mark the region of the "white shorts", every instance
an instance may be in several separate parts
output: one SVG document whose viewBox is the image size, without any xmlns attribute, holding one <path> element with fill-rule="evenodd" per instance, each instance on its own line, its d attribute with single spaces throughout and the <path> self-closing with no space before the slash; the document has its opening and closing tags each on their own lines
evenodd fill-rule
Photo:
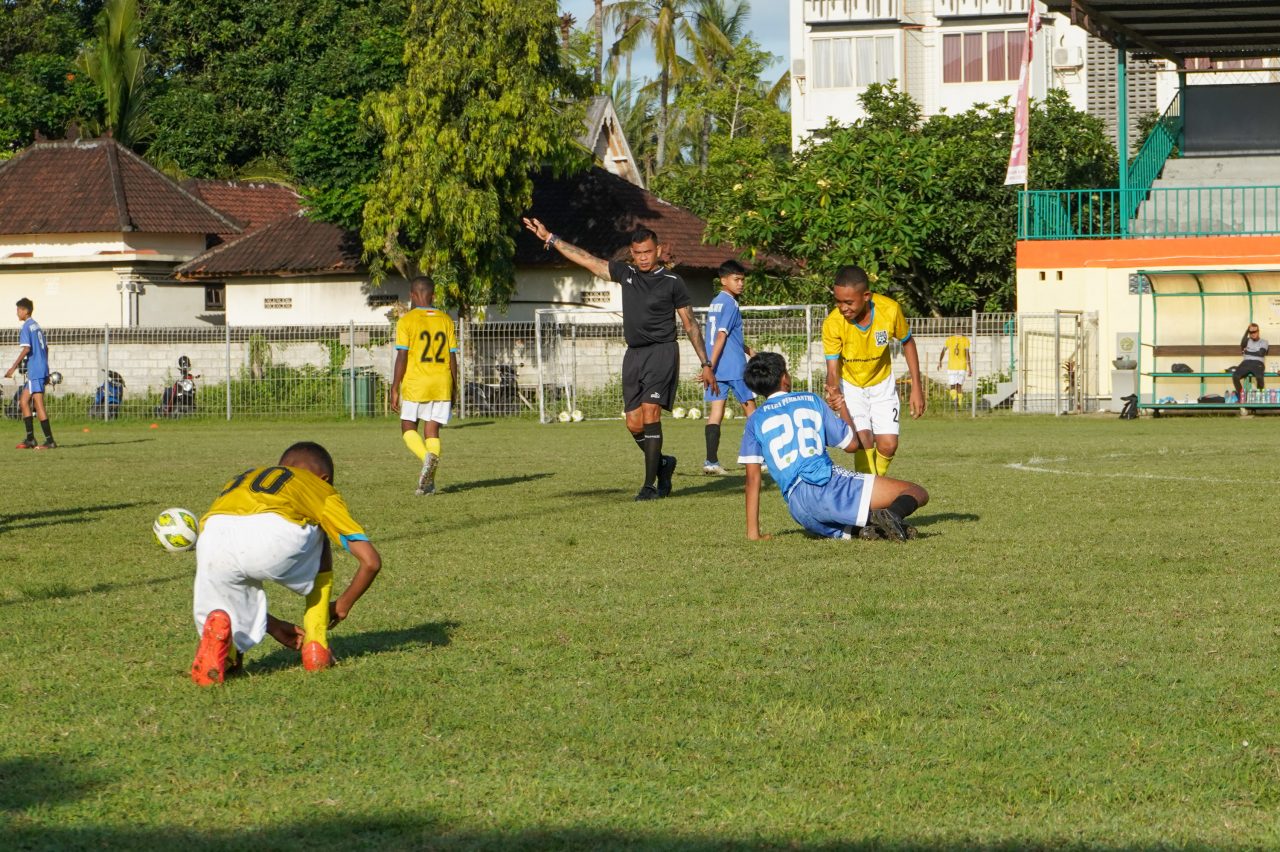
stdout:
<svg viewBox="0 0 1280 852">
<path fill-rule="evenodd" d="M 400 414 L 401 420 L 406 422 L 427 421 L 434 421 L 446 426 L 451 416 L 451 401 L 412 402 L 402 399 Z"/>
<path fill-rule="evenodd" d="M 967 370 L 947 370 L 947 384 L 950 386 L 963 385 L 967 378 Z"/>
<path fill-rule="evenodd" d="M 215 515 L 207 520 L 197 540 L 197 567 L 194 588 L 194 615 L 197 631 L 201 633 L 208 614 L 215 609 L 225 610 L 231 618 L 233 640 L 240 651 L 245 651 L 262 641 L 267 631 L 267 600 L 263 581 L 273 581 L 300 595 L 310 594 L 319 569 L 325 536 L 318 526 L 295 524 L 276 514 L 264 513 L 243 516 Z"/>
<path fill-rule="evenodd" d="M 891 375 L 880 383 L 866 388 L 858 387 L 846 381 L 842 382 L 846 406 L 857 431 L 870 431 L 875 435 L 899 435 L 899 401 L 894 377 Z"/>
</svg>

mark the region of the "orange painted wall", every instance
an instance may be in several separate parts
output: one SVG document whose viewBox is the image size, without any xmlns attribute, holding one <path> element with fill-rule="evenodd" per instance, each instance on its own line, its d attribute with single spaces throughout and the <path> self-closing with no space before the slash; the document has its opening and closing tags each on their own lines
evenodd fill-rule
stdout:
<svg viewBox="0 0 1280 852">
<path fill-rule="evenodd" d="M 1245 237 L 1218 237 L 1057 241 L 1051 240 L 1019 241 L 1016 246 L 1016 267 L 1020 269 L 1123 268 L 1215 266 L 1221 268 L 1233 268 L 1238 265 L 1280 264 L 1280 236 L 1249 236 Z"/>
</svg>

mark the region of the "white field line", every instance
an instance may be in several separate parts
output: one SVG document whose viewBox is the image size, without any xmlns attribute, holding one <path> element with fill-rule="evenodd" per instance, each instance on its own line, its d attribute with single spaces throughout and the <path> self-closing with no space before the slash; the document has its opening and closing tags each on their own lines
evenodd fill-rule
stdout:
<svg viewBox="0 0 1280 852">
<path fill-rule="evenodd" d="M 1204 476 L 1183 476 L 1146 473 L 1111 473 L 1091 471 L 1066 470 L 1042 466 L 1047 464 L 1064 463 L 1071 461 L 1067 457 L 1045 458 L 1034 457 L 1025 462 L 1016 462 L 1004 464 L 1006 468 L 1019 471 L 1046 474 L 1103 478 L 1196 482 L 1205 482 L 1219 484 L 1244 484 L 1247 480 L 1228 479 Z"/>
</svg>

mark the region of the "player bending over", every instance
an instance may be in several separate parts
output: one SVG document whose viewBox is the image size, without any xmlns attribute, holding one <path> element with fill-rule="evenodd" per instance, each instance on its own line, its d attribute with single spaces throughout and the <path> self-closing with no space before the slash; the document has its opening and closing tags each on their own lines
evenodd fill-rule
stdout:
<svg viewBox="0 0 1280 852">
<path fill-rule="evenodd" d="M 332 662 L 326 630 L 346 618 L 355 602 L 365 593 L 381 568 L 381 557 L 332 485 L 335 472 L 331 455 L 319 444 L 300 441 L 287 449 L 276 466 L 254 468 L 229 481 L 203 518 L 197 545 L 197 568 L 194 589 L 194 618 L 201 637 L 191 671 L 192 680 L 203 686 L 222 682 L 228 669 L 240 668 L 243 652 L 258 644 L 268 633 L 285 647 L 300 650 L 304 667 L 310 671 L 327 668 Z M 302 628 L 269 615 L 263 583 L 269 579 L 306 598 Z M 344 593 L 331 603 L 333 572 L 329 538 L 342 544 L 358 560 L 358 569 Z"/>
<path fill-rule="evenodd" d="M 869 524 L 886 538 L 902 542 L 909 536 L 903 520 L 928 501 L 928 493 L 919 485 L 882 476 L 852 472 L 833 464 L 825 448 L 834 445 L 852 454 L 859 446 L 849 414 L 843 407 L 838 415 L 815 393 L 791 391 L 791 380 L 783 356 L 765 351 L 752 357 L 745 366 L 744 379 L 750 391 L 767 398 L 746 422 L 739 459 L 746 469 L 746 510 L 747 536 L 751 541 L 770 537 L 759 532 L 759 499 L 762 464 L 766 465 L 774 481 L 778 484 L 792 517 L 810 532 L 823 537 L 848 539 Z"/>
</svg>

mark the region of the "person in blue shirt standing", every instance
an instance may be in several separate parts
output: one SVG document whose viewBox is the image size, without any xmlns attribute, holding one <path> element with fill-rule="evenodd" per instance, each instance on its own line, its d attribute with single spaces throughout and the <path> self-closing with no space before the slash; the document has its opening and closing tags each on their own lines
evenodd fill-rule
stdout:
<svg viewBox="0 0 1280 852">
<path fill-rule="evenodd" d="M 737 261 L 727 260 L 718 268 L 718 276 L 723 290 L 711 302 L 706 319 L 705 338 L 711 350 L 709 357 L 718 387 L 714 389 L 709 385 L 704 391 L 704 401 L 707 405 L 707 420 L 705 428 L 706 455 L 702 471 L 708 475 L 723 475 L 725 471 L 718 459 L 721 430 L 728 395 L 730 390 L 749 416 L 756 409 L 754 396 L 743 382 L 742 378 L 747 358 L 755 353 L 745 344 L 741 314 L 737 300 L 744 290 L 746 269 Z"/>
<path fill-rule="evenodd" d="M 5 374 L 5 378 L 11 378 L 25 359 L 27 363 L 26 378 L 20 397 L 20 407 L 26 431 L 25 439 L 17 445 L 16 449 L 53 449 L 57 447 L 53 436 L 44 404 L 44 393 L 49 374 L 48 350 L 43 331 L 32 317 L 33 303 L 28 297 L 17 300 L 17 318 L 23 323 L 20 333 L 20 349 L 17 359 Z M 36 417 L 39 421 L 46 440 L 40 444 L 36 443 L 33 427 L 33 406 Z"/>
<path fill-rule="evenodd" d="M 847 410 L 835 414 L 819 395 L 808 392 L 791 392 L 791 380 L 783 356 L 764 351 L 749 359 L 743 377 L 750 390 L 766 398 L 747 422 L 738 461 L 746 467 L 747 539 L 754 540 L 770 538 L 759 531 L 759 497 L 762 465 L 766 466 L 782 493 L 791 516 L 809 532 L 822 537 L 845 539 L 856 537 L 863 526 L 871 526 L 885 538 L 903 542 L 909 537 L 904 519 L 929 501 L 927 491 L 917 484 L 872 474 L 856 473 L 833 464 L 825 448 L 831 445 L 852 453 L 860 447 Z"/>
</svg>

